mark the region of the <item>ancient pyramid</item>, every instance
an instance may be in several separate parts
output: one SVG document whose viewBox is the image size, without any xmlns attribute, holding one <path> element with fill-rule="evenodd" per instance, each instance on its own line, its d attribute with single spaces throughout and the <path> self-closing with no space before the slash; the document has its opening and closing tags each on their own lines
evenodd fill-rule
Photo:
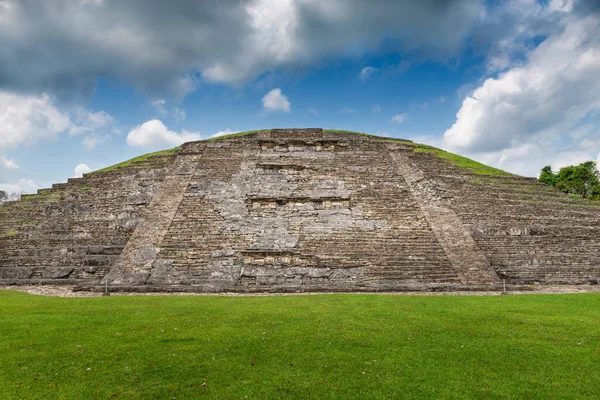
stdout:
<svg viewBox="0 0 600 400">
<path fill-rule="evenodd" d="M 594 284 L 600 280 L 600 204 L 571 198 L 532 179 L 514 176 L 428 146 L 401 140 L 319 129 L 274 129 L 185 144 L 175 150 L 141 158 L 61 184 L 0 206 L 0 284 L 70 284 L 91 290 L 245 292 L 458 290 L 501 289 L 503 285 Z"/>
</svg>

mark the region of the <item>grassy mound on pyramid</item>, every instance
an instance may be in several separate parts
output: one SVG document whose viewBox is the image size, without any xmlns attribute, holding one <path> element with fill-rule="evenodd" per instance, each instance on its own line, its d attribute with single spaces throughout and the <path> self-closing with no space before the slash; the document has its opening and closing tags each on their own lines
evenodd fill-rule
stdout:
<svg viewBox="0 0 600 400">
<path fill-rule="evenodd" d="M 276 129 L 245 132 L 186 144 L 177 148 L 144 155 L 64 183 L 0 206 L 0 284 L 71 284 L 89 290 L 162 291 L 241 292 L 497 290 L 559 284 L 597 284 L 600 278 L 600 203 L 570 197 L 531 178 L 517 176 L 439 149 L 410 141 L 337 130 L 307 129 Z"/>
</svg>

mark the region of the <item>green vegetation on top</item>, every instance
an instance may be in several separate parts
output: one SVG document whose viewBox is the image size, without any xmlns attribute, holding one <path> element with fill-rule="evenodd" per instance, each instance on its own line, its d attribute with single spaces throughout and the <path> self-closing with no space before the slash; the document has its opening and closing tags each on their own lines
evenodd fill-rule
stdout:
<svg viewBox="0 0 600 400">
<path fill-rule="evenodd" d="M 0 291 L 0 399 L 121 399 L 222 398 L 226 399 L 309 398 L 372 399 L 394 398 L 499 399 L 600 398 L 599 340 L 600 324 L 600 294 L 479 296 L 338 295 L 229 297 L 223 296 L 119 296 L 73 299 L 44 297 Z"/>
<path fill-rule="evenodd" d="M 142 155 L 120 163 L 98 170 L 91 172 L 94 173 L 101 172 L 105 172 L 127 168 L 133 166 L 137 163 L 141 163 L 146 161 L 149 158 L 153 156 L 159 156 L 163 155 L 165 156 L 175 154 L 179 151 L 179 146 L 171 149 L 159 151 Z"/>
<path fill-rule="evenodd" d="M 515 175 L 480 163 L 470 159 L 427 145 L 415 143 L 401 139 L 390 138 L 386 139 L 374 139 L 379 142 L 400 143 L 413 147 L 415 152 L 422 152 L 431 153 L 459 167 L 467 169 L 470 173 L 482 175 L 501 176 L 515 176 Z M 172 149 L 146 154 L 129 160 L 94 172 L 103 172 L 125 168 L 147 160 L 151 156 L 176 154 L 179 148 Z M 215 140 L 231 139 L 260 132 L 262 130 L 251 130 L 205 139 L 210 141 Z M 376 136 L 368 133 L 334 129 L 327 129 L 324 131 L 367 136 L 377 138 Z"/>
<path fill-rule="evenodd" d="M 600 200 L 600 173 L 597 168 L 596 163 L 592 161 L 588 161 L 575 166 L 571 165 L 562 168 L 556 173 L 553 172 L 551 166 L 546 166 L 542 169 L 538 180 L 569 194 L 571 199 L 583 198 L 593 200 Z"/>
<path fill-rule="evenodd" d="M 501 176 L 516 176 L 516 175 L 497 169 L 456 154 L 450 153 L 432 146 L 412 142 L 401 139 L 390 138 L 388 139 L 375 139 L 379 142 L 399 143 L 413 147 L 415 152 L 427 153 L 431 153 L 447 161 L 456 166 L 467 169 L 471 173 L 480 175 Z M 373 135 L 361 132 L 355 132 L 344 130 L 327 130 L 331 132 L 335 132 L 368 136 L 375 136 Z"/>
<path fill-rule="evenodd" d="M 515 175 L 486 165 L 465 157 L 430 146 L 418 144 L 413 144 L 414 152 L 431 153 L 459 167 L 467 169 L 471 173 L 479 175 L 502 176 L 517 176 Z"/>
<path fill-rule="evenodd" d="M 228 139 L 237 137 L 244 136 L 262 131 L 263 130 L 251 130 L 249 131 L 239 132 L 210 138 L 205 140 L 217 140 Z"/>
<path fill-rule="evenodd" d="M 337 133 L 341 133 L 357 135 L 366 136 L 370 136 L 372 137 L 376 135 L 374 135 L 362 132 L 358 132 L 346 130 L 336 129 L 326 129 L 323 131 Z"/>
<path fill-rule="evenodd" d="M 174 148 L 155 152 L 145 154 L 111 166 L 91 172 L 94 173 L 101 172 L 105 172 L 122 169 L 130 167 L 135 166 L 135 164 L 145 162 L 149 158 L 155 156 L 165 156 L 170 155 L 177 154 L 179 147 Z M 259 130 L 254 130 L 252 131 L 240 132 L 221 136 L 213 138 L 207 139 L 205 140 L 212 140 L 227 139 L 246 135 L 254 133 L 259 132 Z"/>
</svg>

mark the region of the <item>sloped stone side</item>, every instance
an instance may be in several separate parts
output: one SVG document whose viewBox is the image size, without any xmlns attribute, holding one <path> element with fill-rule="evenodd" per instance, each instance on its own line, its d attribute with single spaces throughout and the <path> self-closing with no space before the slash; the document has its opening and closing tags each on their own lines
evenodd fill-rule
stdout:
<svg viewBox="0 0 600 400">
<path fill-rule="evenodd" d="M 407 151 L 393 149 L 390 153 L 395 162 L 397 167 L 407 182 L 413 196 L 417 201 L 421 209 L 463 284 L 468 285 L 487 285 L 500 283 L 501 279 L 491 267 L 488 260 L 479 250 L 468 230 L 452 208 L 448 200 L 451 195 L 444 189 L 440 183 L 426 178 L 425 174 L 402 153 Z"/>
<path fill-rule="evenodd" d="M 533 179 L 515 176 L 492 176 L 472 174 L 467 170 L 453 165 L 431 154 L 414 152 L 406 156 L 422 170 L 427 178 L 441 183 L 449 195 L 448 202 L 470 233 L 477 246 L 489 261 L 491 266 L 508 285 L 596 284 L 600 282 L 600 203 L 587 200 L 572 200 L 565 194 Z"/>
<path fill-rule="evenodd" d="M 102 285 L 119 286 L 137 286 L 145 284 L 153 265 L 160 250 L 161 243 L 182 200 L 190 180 L 194 173 L 200 156 L 199 154 L 180 154 L 171 167 L 168 175 L 162 182 L 147 208 L 146 217 L 131 236 L 119 257 L 103 280 Z"/>
<path fill-rule="evenodd" d="M 56 184 L 50 189 L 41 189 L 37 195 L 26 195 L 19 201 L 0 205 L 0 284 L 69 284 L 91 282 L 99 282 L 116 260 L 136 227 L 144 218 L 144 209 L 151 199 L 157 187 L 167 173 L 167 168 L 173 160 L 173 155 L 151 157 L 130 167 L 110 171 L 87 174 L 82 178 L 69 179 L 67 183 Z"/>
</svg>

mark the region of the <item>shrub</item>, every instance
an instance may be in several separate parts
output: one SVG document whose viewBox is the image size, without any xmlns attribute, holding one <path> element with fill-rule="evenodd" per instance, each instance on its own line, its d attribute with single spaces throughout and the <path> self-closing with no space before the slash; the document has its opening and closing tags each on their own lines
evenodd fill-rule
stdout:
<svg viewBox="0 0 600 400">
<path fill-rule="evenodd" d="M 555 174 L 549 166 L 544 167 L 541 171 L 538 181 L 545 183 L 573 196 L 595 200 L 600 199 L 600 174 L 594 161 L 588 161 L 576 166 L 567 166 L 562 168 Z"/>
</svg>

